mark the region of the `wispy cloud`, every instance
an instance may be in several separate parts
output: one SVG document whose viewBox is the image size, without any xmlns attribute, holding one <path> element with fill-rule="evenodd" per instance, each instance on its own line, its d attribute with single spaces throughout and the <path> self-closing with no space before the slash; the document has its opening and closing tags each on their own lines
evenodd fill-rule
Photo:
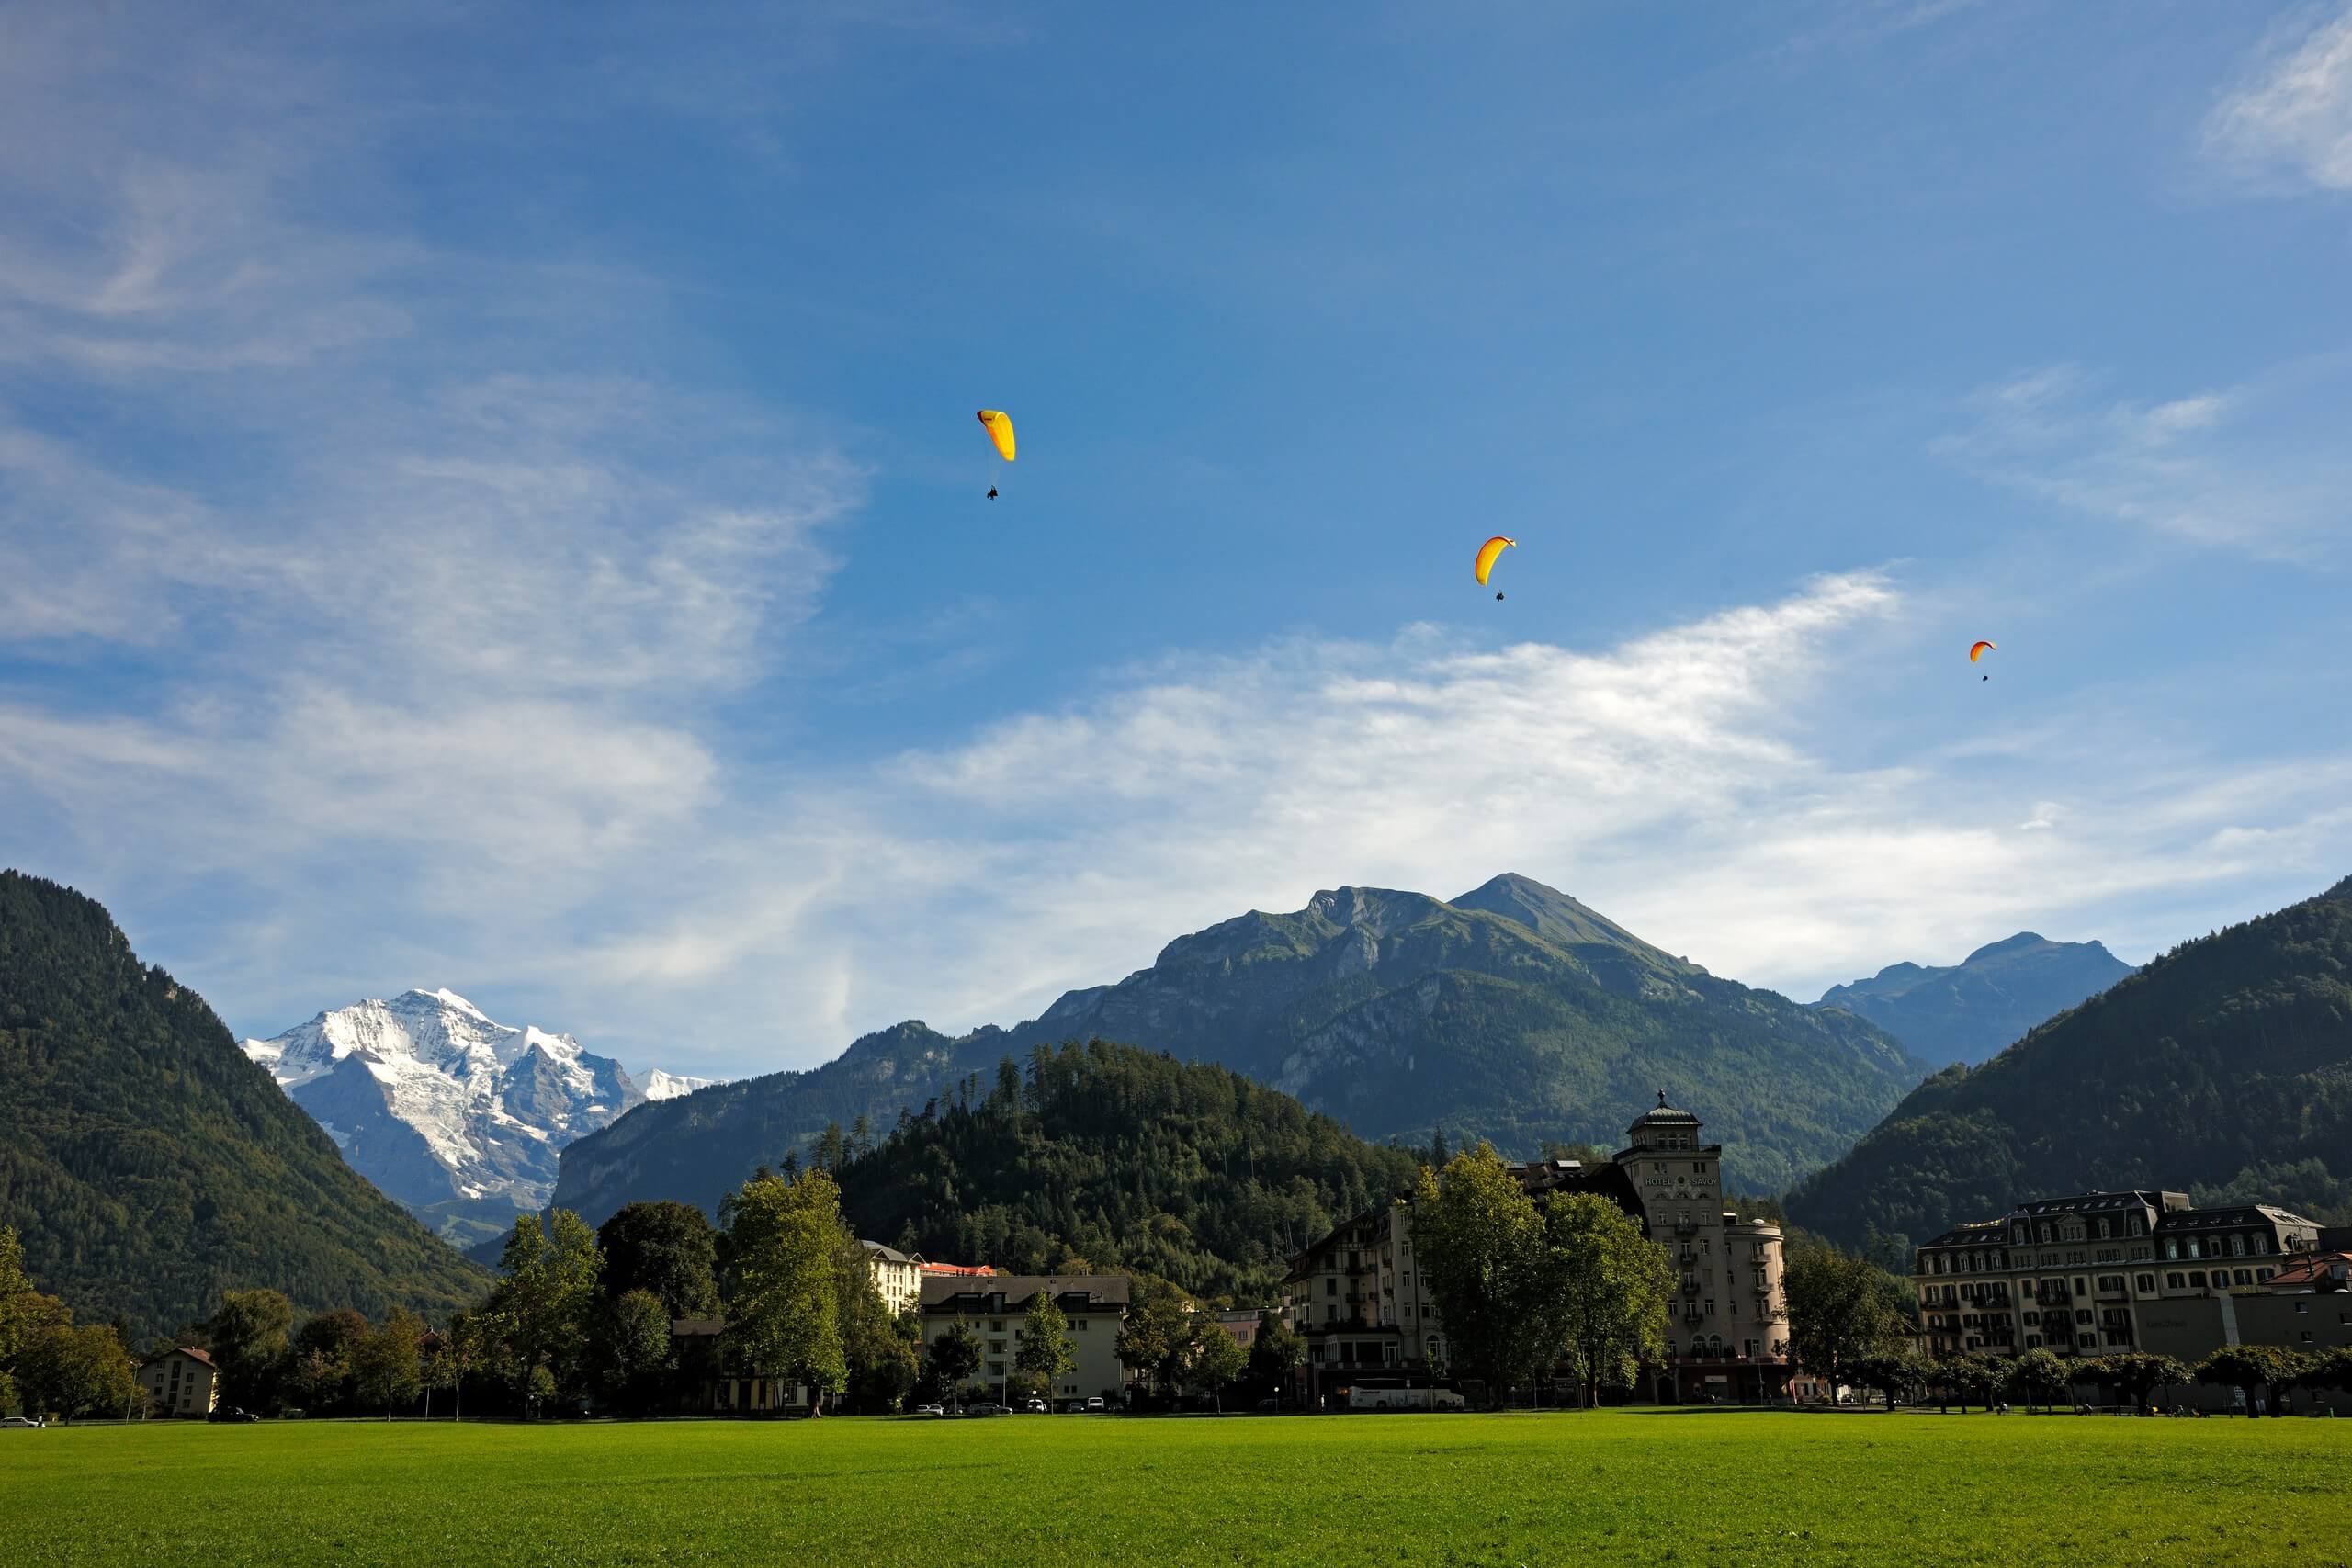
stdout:
<svg viewBox="0 0 2352 1568">
<path fill-rule="evenodd" d="M 2208 153 L 2260 189 L 2352 191 L 2352 5 L 2304 9 L 2274 32 L 2235 85 L 2211 111 L 2203 125 L 2203 141 Z"/>
<path fill-rule="evenodd" d="M 2148 529 L 2183 540 L 2280 558 L 2314 558 L 2342 544 L 2352 510 L 2352 455 L 2328 423 L 2314 431 L 2292 405 L 2300 397 L 2307 408 L 2313 378 L 2341 379 L 2342 367 L 2315 363 L 2263 383 L 2195 391 L 2150 402 L 2116 398 L 2098 377 L 2073 364 L 2050 367 L 1981 389 L 1967 400 L 1968 426 L 1935 443 L 1940 456 L 1985 479 L 2034 494 L 2077 513 Z"/>
</svg>

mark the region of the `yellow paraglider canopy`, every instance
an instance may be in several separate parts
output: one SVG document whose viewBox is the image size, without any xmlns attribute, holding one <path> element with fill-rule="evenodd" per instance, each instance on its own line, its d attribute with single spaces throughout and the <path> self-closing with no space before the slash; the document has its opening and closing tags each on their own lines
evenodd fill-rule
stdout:
<svg viewBox="0 0 2352 1568">
<path fill-rule="evenodd" d="M 1012 422 L 1008 414 L 1001 411 L 982 410 L 976 415 L 987 430 L 998 452 L 1004 460 L 1010 462 L 1015 460 L 1015 434 Z"/>
<path fill-rule="evenodd" d="M 1503 549 L 1515 546 L 1516 540 L 1510 537 L 1498 536 L 1487 540 L 1479 548 L 1476 557 L 1475 569 L 1476 581 L 1483 587 L 1487 583 L 1491 569 Z"/>
</svg>

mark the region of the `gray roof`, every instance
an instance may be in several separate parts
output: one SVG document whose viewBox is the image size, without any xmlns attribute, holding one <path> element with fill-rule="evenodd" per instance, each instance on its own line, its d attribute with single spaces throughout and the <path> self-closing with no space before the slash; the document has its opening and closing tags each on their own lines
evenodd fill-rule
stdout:
<svg viewBox="0 0 2352 1568">
<path fill-rule="evenodd" d="M 990 1276 L 928 1276 L 920 1283 L 920 1305 L 925 1312 L 985 1311 L 1012 1314 L 1023 1311 L 1029 1300 L 1042 1289 L 1058 1303 L 1069 1296 L 1084 1296 L 1095 1306 L 1125 1308 L 1132 1299 L 1129 1277 L 1119 1275 L 1054 1275 L 1041 1276 L 1001 1274 Z M 974 1305 L 1001 1297 L 1001 1307 Z"/>
<path fill-rule="evenodd" d="M 902 1264 L 917 1263 L 920 1259 L 883 1244 L 870 1240 L 863 1240 L 860 1245 L 870 1253 L 880 1256 L 885 1261 Z"/>
</svg>

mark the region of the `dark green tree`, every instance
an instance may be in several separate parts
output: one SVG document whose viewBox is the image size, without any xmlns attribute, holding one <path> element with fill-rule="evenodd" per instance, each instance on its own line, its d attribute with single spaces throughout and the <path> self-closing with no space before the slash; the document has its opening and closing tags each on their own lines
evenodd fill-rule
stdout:
<svg viewBox="0 0 2352 1568">
<path fill-rule="evenodd" d="M 2238 1345 L 2217 1349 L 2198 1363 L 2192 1371 L 2196 1381 L 2206 1384 L 2234 1387 L 2242 1391 L 2248 1417 L 2259 1416 L 2266 1394 L 2274 1414 L 2282 1414 L 2278 1405 L 2286 1390 L 2309 1369 L 2307 1359 L 2297 1352 L 2279 1347 L 2262 1345 Z"/>
<path fill-rule="evenodd" d="M 662 1299 L 649 1289 L 630 1290 L 610 1303 L 601 1318 L 600 1378 L 608 1396 L 619 1408 L 633 1414 L 644 1414 L 658 1401 L 661 1380 L 672 1360 L 671 1314 Z"/>
<path fill-rule="evenodd" d="M 717 1316 L 720 1308 L 717 1279 L 717 1234 L 701 1210 L 694 1205 L 667 1201 L 632 1202 L 616 1212 L 598 1229 L 598 1243 L 605 1259 L 600 1285 L 608 1303 L 637 1290 L 656 1295 L 672 1319 L 706 1319 Z"/>
<path fill-rule="evenodd" d="M 1287 1395 L 1297 1373 L 1306 1361 L 1307 1347 L 1305 1338 L 1283 1321 L 1279 1312 L 1261 1312 L 1258 1332 L 1250 1348 L 1248 1371 L 1250 1381 L 1275 1398 Z"/>
<path fill-rule="evenodd" d="M 929 1344 L 924 1353 L 924 1380 L 934 1386 L 942 1399 L 954 1399 L 978 1369 L 982 1357 L 981 1340 L 971 1325 L 960 1321 L 952 1324 Z"/>
<path fill-rule="evenodd" d="M 2046 1348 L 2037 1348 L 2017 1358 L 2009 1366 L 2008 1385 L 2030 1411 L 2038 1401 L 2046 1406 L 2053 1403 L 2058 1393 L 2067 1386 L 2072 1375 L 2066 1360 Z"/>
<path fill-rule="evenodd" d="M 1849 1371 L 1851 1363 L 1891 1348 L 1904 1325 L 1882 1271 L 1867 1260 L 1826 1247 L 1804 1249 L 1789 1260 L 1784 1276 L 1792 1349 L 1804 1370 L 1831 1389 L 1854 1381 Z"/>
<path fill-rule="evenodd" d="M 226 1292 L 205 1326 L 210 1354 L 220 1373 L 220 1403 L 258 1413 L 274 1413 L 282 1407 L 291 1360 L 292 1305 L 286 1296 L 273 1289 Z"/>
</svg>

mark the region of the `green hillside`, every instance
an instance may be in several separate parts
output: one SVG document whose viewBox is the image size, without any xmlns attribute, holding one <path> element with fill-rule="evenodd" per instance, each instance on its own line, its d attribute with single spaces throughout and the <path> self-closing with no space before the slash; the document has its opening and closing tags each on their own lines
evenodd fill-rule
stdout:
<svg viewBox="0 0 2352 1568">
<path fill-rule="evenodd" d="M 0 873 L 0 1223 L 20 1230 L 28 1271 L 39 1289 L 62 1296 L 85 1320 L 123 1314 L 140 1334 L 162 1334 L 211 1311 L 223 1289 L 271 1285 L 308 1311 L 351 1305 L 378 1317 L 396 1304 L 436 1314 L 480 1295 L 489 1276 L 453 1253 L 347 1167 L 324 1132 L 243 1054 L 209 1007 L 159 969 L 144 967 L 100 905 L 59 885 L 11 871 Z"/>
<path fill-rule="evenodd" d="M 1425 1146 L 1439 1131 L 1456 1144 L 1487 1137 L 1510 1156 L 1531 1156 L 1552 1142 L 1616 1145 L 1629 1118 L 1661 1090 L 1700 1112 L 1724 1146 L 1729 1179 L 1749 1191 L 1780 1190 L 1843 1151 L 1889 1111 L 1926 1068 L 1876 1026 L 1844 1010 L 1815 1009 L 1729 981 L 1651 946 L 1574 899 L 1521 876 L 1502 876 L 1450 902 L 1414 893 L 1363 888 L 1327 890 L 1295 913 L 1252 912 L 1170 942 L 1153 964 L 1117 984 L 1069 992 L 1035 1021 L 954 1039 L 913 1022 L 860 1040 L 837 1061 L 642 1107 L 564 1150 L 555 1201 L 596 1220 L 635 1199 L 670 1198 L 711 1207 L 753 1167 L 862 1114 L 879 1128 L 1012 1050 L 1099 1037 L 1225 1066 L 1335 1117 L 1365 1139 Z"/>
<path fill-rule="evenodd" d="M 2028 1197 L 2132 1187 L 2187 1190 L 2202 1201 L 2277 1201 L 2324 1219 L 2352 1207 L 2352 878 L 2323 896 L 2187 944 L 2040 1028 L 1979 1068 L 1951 1067 L 1919 1087 L 1849 1154 L 1791 1193 L 1788 1212 L 1800 1224 L 1850 1243 L 1872 1230 L 1917 1239 Z"/>
<path fill-rule="evenodd" d="M 1023 1076 L 1001 1062 L 991 1091 L 902 1122 L 881 1144 L 837 1167 L 844 1210 L 864 1235 L 891 1240 L 946 1261 L 986 1261 L 1019 1273 L 1063 1269 L 1073 1254 L 1100 1269 L 1150 1272 L 1202 1295 L 1270 1303 L 1289 1257 L 1347 1218 L 1410 1190 L 1421 1161 L 1414 1153 L 1366 1144 L 1330 1118 L 1308 1113 L 1295 1100 L 1224 1069 L 1100 1042 L 1031 1052 Z"/>
</svg>

